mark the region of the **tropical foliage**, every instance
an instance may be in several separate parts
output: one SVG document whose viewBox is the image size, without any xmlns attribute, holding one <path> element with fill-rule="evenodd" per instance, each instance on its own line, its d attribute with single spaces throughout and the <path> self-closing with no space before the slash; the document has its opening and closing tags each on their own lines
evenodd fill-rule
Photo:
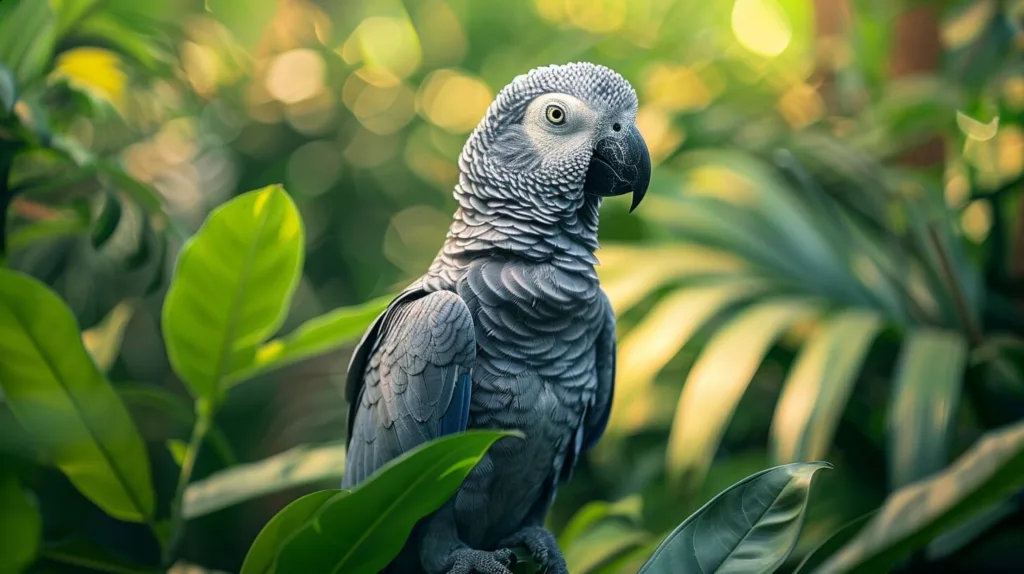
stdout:
<svg viewBox="0 0 1024 574">
<path fill-rule="evenodd" d="M 345 404 L 338 389 L 348 351 L 390 297 L 430 263 L 448 225 L 460 147 L 499 87 L 532 66 L 572 60 L 603 62 L 632 80 L 641 100 L 638 122 L 656 161 L 651 192 L 636 214 L 614 199 L 603 207 L 600 275 L 619 319 L 618 380 L 610 429 L 559 495 L 548 521 L 575 573 L 738 571 L 876 572 L 905 569 L 993 569 L 1020 561 L 1013 541 L 1024 535 L 1024 7 L 1019 0 L 916 2 L 826 0 L 642 1 L 479 3 L 457 0 L 0 0 L 0 533 L 0 572 L 376 571 L 398 551 L 416 521 L 442 504 L 501 433 L 469 431 L 410 451 L 353 492 L 336 490 L 344 467 Z M 517 573 L 537 569 L 521 552 Z"/>
</svg>

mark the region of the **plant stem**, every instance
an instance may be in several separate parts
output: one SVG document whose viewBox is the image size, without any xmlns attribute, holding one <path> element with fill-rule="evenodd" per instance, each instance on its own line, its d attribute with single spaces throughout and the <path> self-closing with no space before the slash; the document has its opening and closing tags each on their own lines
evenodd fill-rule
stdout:
<svg viewBox="0 0 1024 574">
<path fill-rule="evenodd" d="M 42 550 L 39 555 L 43 559 L 64 564 L 85 568 L 96 571 L 117 574 L 156 574 L 157 571 L 144 569 L 137 569 L 110 563 L 87 557 L 69 554 L 53 550 Z"/>
<path fill-rule="evenodd" d="M 981 330 L 969 306 L 965 292 L 954 271 L 950 255 L 942 243 L 940 236 L 933 226 L 929 225 L 927 229 L 929 239 L 935 251 L 940 264 L 943 277 L 953 298 L 955 310 L 972 346 L 980 346 L 984 340 Z"/>
<path fill-rule="evenodd" d="M 199 451 L 212 425 L 216 409 L 214 401 L 207 399 L 197 399 L 196 404 L 196 418 L 191 437 L 182 462 L 175 494 L 171 504 L 171 512 L 168 542 L 163 547 L 162 564 L 168 567 L 173 561 L 182 537 L 184 528 L 184 495 L 192 476 Z"/>
<path fill-rule="evenodd" d="M 0 257 L 6 252 L 6 235 L 7 211 L 13 199 L 14 191 L 9 188 L 9 177 L 15 156 L 23 144 L 18 141 L 7 140 L 0 136 Z"/>
</svg>

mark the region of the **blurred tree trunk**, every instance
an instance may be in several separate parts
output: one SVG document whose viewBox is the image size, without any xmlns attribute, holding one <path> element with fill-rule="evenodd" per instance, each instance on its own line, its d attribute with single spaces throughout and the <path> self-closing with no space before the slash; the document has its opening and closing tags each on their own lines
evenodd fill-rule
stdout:
<svg viewBox="0 0 1024 574">
<path fill-rule="evenodd" d="M 939 24 L 940 20 L 940 8 L 934 4 L 920 5 L 906 10 L 897 18 L 893 32 L 892 53 L 889 64 L 889 75 L 895 79 L 925 74 L 932 74 L 938 72 L 942 50 Z M 944 143 L 937 133 L 933 138 L 918 146 L 907 151 L 899 158 L 899 162 L 909 167 L 933 169 L 942 167 L 945 152 Z"/>
<path fill-rule="evenodd" d="M 838 111 L 840 101 L 836 77 L 838 66 L 842 65 L 843 57 L 849 50 L 849 31 L 851 16 L 850 0 L 814 0 L 815 66 L 812 83 L 818 86 L 818 90 L 830 113 Z"/>
</svg>

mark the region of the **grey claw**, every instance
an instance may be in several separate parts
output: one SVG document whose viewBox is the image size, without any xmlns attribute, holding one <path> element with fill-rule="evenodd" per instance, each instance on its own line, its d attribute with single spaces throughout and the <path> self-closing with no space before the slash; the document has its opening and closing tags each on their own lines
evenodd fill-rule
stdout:
<svg viewBox="0 0 1024 574">
<path fill-rule="evenodd" d="M 513 574 L 509 568 L 513 555 L 512 551 L 508 549 L 501 549 L 494 551 L 485 551 L 469 549 L 459 549 L 451 554 L 452 564 L 449 570 L 449 574 Z"/>
<path fill-rule="evenodd" d="M 502 546 L 514 547 L 523 545 L 542 566 L 545 574 L 568 574 L 568 569 L 561 551 L 553 534 L 546 529 L 539 527 L 530 527 L 519 532 L 503 542 Z"/>
</svg>

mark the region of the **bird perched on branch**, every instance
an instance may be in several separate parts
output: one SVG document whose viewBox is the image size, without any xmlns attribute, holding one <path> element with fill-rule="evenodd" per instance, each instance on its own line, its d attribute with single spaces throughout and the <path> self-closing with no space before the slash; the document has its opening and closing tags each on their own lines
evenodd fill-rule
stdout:
<svg viewBox="0 0 1024 574">
<path fill-rule="evenodd" d="M 560 482 L 569 478 L 580 454 L 598 442 L 607 423 L 613 395 L 616 349 L 614 316 L 595 272 L 599 210 L 602 198 L 633 192 L 631 211 L 642 201 L 650 180 L 650 152 L 635 125 L 637 95 L 629 83 L 613 70 L 586 62 L 537 68 L 516 78 L 501 91 L 467 141 L 459 159 L 460 177 L 453 194 L 459 205 L 442 248 L 427 272 L 396 297 L 366 332 L 350 362 L 346 390 L 350 407 L 347 463 L 342 487 L 355 487 L 386 462 L 428 440 L 467 429 L 520 429 L 526 437 L 499 439 L 443 508 L 421 521 L 388 572 L 509 574 L 513 547 L 525 547 L 552 574 L 568 573 L 554 536 L 542 524 Z"/>
</svg>

